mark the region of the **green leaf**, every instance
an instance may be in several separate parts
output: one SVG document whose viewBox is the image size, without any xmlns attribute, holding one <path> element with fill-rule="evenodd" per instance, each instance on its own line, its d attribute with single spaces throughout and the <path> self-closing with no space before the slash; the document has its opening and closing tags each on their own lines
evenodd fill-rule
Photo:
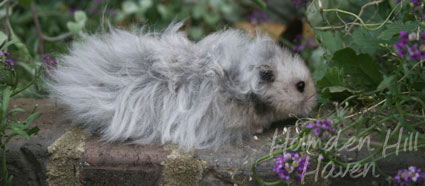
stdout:
<svg viewBox="0 0 425 186">
<path fill-rule="evenodd" d="M 8 42 L 0 49 L 3 50 L 7 48 L 11 45 L 18 43 L 20 41 L 14 40 Z"/>
<path fill-rule="evenodd" d="M 355 93 L 355 91 L 350 89 L 346 87 L 340 86 L 333 86 L 329 87 L 326 88 L 328 88 L 330 93 L 337 93 L 347 91 L 351 93 Z"/>
<path fill-rule="evenodd" d="M 207 7 L 205 2 L 207 1 L 201 1 L 200 3 L 195 6 L 194 7 L 192 11 L 192 15 L 194 19 L 200 19 L 205 12 L 207 12 Z"/>
<path fill-rule="evenodd" d="M 352 38 L 354 43 L 356 44 L 351 47 L 354 49 L 359 53 L 366 53 L 370 55 L 374 55 L 376 50 L 380 49 L 381 48 L 379 44 L 385 42 L 382 40 L 377 38 L 376 35 L 377 31 L 368 31 L 364 29 L 356 29 L 352 34 Z"/>
<path fill-rule="evenodd" d="M 340 13 L 338 14 L 335 12 L 325 12 L 321 13 L 318 8 L 319 6 L 319 2 L 317 1 L 312 1 L 312 3 L 308 11 L 307 13 L 306 11 L 306 16 L 308 21 L 313 28 L 326 25 L 328 23 L 332 25 L 334 25 L 338 24 L 342 22 L 341 18 L 342 19 L 346 21 L 350 19 L 352 17 L 349 15 Z M 327 1 L 322 1 L 321 0 L 323 9 L 332 9 L 349 10 L 349 1 L 339 0 L 325 0 Z"/>
<path fill-rule="evenodd" d="M 87 17 L 84 11 L 76 11 L 74 14 L 74 16 L 75 22 L 69 21 L 71 22 L 67 22 L 67 27 L 70 32 L 74 34 L 77 34 L 82 31 L 85 25 L 87 18 Z"/>
<path fill-rule="evenodd" d="M 13 133 L 11 134 L 15 133 L 13 134 L 17 134 L 24 137 L 27 141 L 28 139 L 29 141 L 30 137 L 26 131 L 25 132 L 24 128 L 22 124 L 14 123 L 16 124 L 12 124 L 7 127 L 11 129 L 12 129 Z"/>
<path fill-rule="evenodd" d="M 125 14 L 129 14 L 136 13 L 138 10 L 138 6 L 135 2 L 131 1 L 126 1 L 122 3 L 122 9 Z"/>
<path fill-rule="evenodd" d="M 203 28 L 198 26 L 192 26 L 189 31 L 189 35 L 194 39 L 197 40 L 201 39 L 202 36 L 204 31 L 203 32 Z"/>
<path fill-rule="evenodd" d="M 68 30 L 72 33 L 74 34 L 78 34 L 83 28 L 80 24 L 73 22 L 68 22 L 67 25 Z"/>
<path fill-rule="evenodd" d="M 350 5 L 349 1 L 345 0 L 325 0 L 327 1 L 322 1 L 324 9 L 332 9 L 349 10 L 350 6 L 348 5 Z M 344 21 L 348 20 L 353 17 L 352 16 L 345 14 L 340 13 L 338 14 L 335 12 L 325 12 L 323 13 L 327 20 L 331 25 L 335 25 Z"/>
<path fill-rule="evenodd" d="M 7 182 L 10 186 L 11 184 L 11 183 L 14 177 L 15 176 L 11 175 L 7 178 Z"/>
<path fill-rule="evenodd" d="M 377 90 L 382 90 L 390 86 L 394 80 L 395 76 L 394 78 L 394 75 L 390 75 L 392 76 L 384 76 L 384 78 L 379 85 L 378 84 Z"/>
<path fill-rule="evenodd" d="M 263 9 L 266 9 L 267 6 L 266 5 L 262 0 L 253 0 L 255 3 Z"/>
<path fill-rule="evenodd" d="M 317 36 L 323 47 L 329 51 L 331 53 L 333 53 L 343 48 L 343 44 L 342 33 L 338 31 L 334 33 L 335 32 L 327 31 L 319 31 L 321 32 L 317 32 Z"/>
<path fill-rule="evenodd" d="M 84 25 L 87 19 L 87 17 L 84 11 L 78 10 L 80 11 L 76 11 L 74 14 L 74 18 L 76 22 L 81 24 Z"/>
<path fill-rule="evenodd" d="M 391 40 L 394 35 L 398 34 L 402 31 L 411 31 L 416 29 L 420 23 L 417 21 L 413 22 L 408 22 L 404 24 L 403 23 L 397 24 L 389 24 L 387 25 L 385 30 L 379 34 L 378 39 L 387 40 Z"/>
<path fill-rule="evenodd" d="M 36 126 L 32 128 L 31 129 L 26 131 L 29 136 L 34 135 L 32 134 L 37 134 L 40 129 Z"/>
<path fill-rule="evenodd" d="M 327 98 L 334 101 L 341 101 L 357 92 L 346 87 L 340 86 L 330 86 L 332 87 L 327 87 L 322 89 L 322 97 Z"/>
<path fill-rule="evenodd" d="M 316 3 L 312 4 L 311 5 L 310 10 L 306 12 L 306 16 L 309 23 L 313 28 L 316 27 L 321 26 L 324 22 L 322 17 L 317 7 L 318 7 L 318 4 Z"/>
<path fill-rule="evenodd" d="M 29 51 L 27 47 L 20 39 L 17 35 L 13 34 L 12 33 L 11 40 L 12 41 L 19 41 L 13 43 L 23 55 L 24 56 L 20 56 L 22 57 L 31 56 Z"/>
<path fill-rule="evenodd" d="M 333 59 L 334 65 L 340 68 L 343 68 L 344 73 L 350 77 L 345 79 L 349 80 L 354 86 L 358 86 L 360 88 L 372 88 L 372 89 L 376 88 L 378 84 L 382 81 L 383 77 L 379 70 L 379 66 L 377 62 L 373 58 L 366 54 L 357 55 L 353 49 L 347 48 L 335 52 Z"/>
<path fill-rule="evenodd" d="M 25 128 L 27 128 L 33 121 L 34 120 L 40 116 L 40 114 L 41 113 L 38 112 L 34 113 L 27 117 L 27 118 L 23 123 Z"/>
<path fill-rule="evenodd" d="M 18 112 L 25 112 L 25 110 L 21 108 L 12 108 L 14 109 L 10 109 L 8 113 L 10 114 Z"/>
<path fill-rule="evenodd" d="M 0 31 L 0 45 L 1 45 L 7 40 L 7 36 L 4 32 Z"/>
<path fill-rule="evenodd" d="M 6 117 L 7 109 L 9 105 L 10 97 L 12 93 L 11 89 L 9 86 L 7 87 L 3 90 L 2 110 L 2 115 L 3 119 Z"/>
<path fill-rule="evenodd" d="M 211 13 L 207 13 L 203 14 L 203 18 L 206 23 L 210 25 L 215 25 L 220 19 L 220 18 L 219 14 L 212 12 Z"/>
<path fill-rule="evenodd" d="M 163 19 L 165 19 L 169 16 L 168 12 L 167 7 L 161 4 L 160 3 L 157 7 L 157 10 Z"/>
<path fill-rule="evenodd" d="M 18 0 L 18 2 L 21 6 L 28 7 L 31 5 L 32 1 L 33 0 Z"/>
<path fill-rule="evenodd" d="M 339 68 L 337 67 L 327 68 L 325 75 L 321 80 L 317 81 L 317 85 L 323 87 L 342 86 L 343 86 L 347 83 L 344 82 L 343 74 Z"/>
<path fill-rule="evenodd" d="M 146 11 L 147 9 L 151 8 L 153 4 L 152 0 L 140 0 L 139 2 L 140 8 L 142 11 Z"/>
</svg>

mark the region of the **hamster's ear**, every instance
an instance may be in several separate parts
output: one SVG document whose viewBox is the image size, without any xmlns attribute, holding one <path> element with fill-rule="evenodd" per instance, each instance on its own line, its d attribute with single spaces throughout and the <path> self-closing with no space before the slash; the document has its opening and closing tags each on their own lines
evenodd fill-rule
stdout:
<svg viewBox="0 0 425 186">
<path fill-rule="evenodd" d="M 262 65 L 260 66 L 259 67 L 259 75 L 261 82 L 270 83 L 275 81 L 275 73 L 271 67 L 270 65 Z"/>
</svg>

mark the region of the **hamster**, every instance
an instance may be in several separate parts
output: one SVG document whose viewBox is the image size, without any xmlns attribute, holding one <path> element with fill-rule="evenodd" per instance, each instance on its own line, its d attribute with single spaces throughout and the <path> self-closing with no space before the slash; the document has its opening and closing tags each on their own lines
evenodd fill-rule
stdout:
<svg viewBox="0 0 425 186">
<path fill-rule="evenodd" d="M 228 29 L 214 33 L 197 42 L 190 41 L 184 33 L 179 31 L 182 23 L 171 24 L 163 33 L 136 33 L 115 29 L 108 33 L 86 36 L 80 41 L 74 42 L 68 54 L 59 57 L 59 63 L 49 79 L 48 86 L 52 98 L 67 107 L 67 116 L 74 121 L 100 133 L 101 138 L 107 142 L 117 141 L 138 144 L 160 143 L 164 144 L 173 143 L 185 150 L 210 148 L 217 149 L 229 143 L 240 143 L 244 138 L 255 132 L 260 132 L 272 122 L 287 118 L 291 115 L 307 115 L 316 104 L 316 91 L 309 70 L 300 56 L 280 47 L 265 35 L 252 36 L 236 29 Z"/>
</svg>

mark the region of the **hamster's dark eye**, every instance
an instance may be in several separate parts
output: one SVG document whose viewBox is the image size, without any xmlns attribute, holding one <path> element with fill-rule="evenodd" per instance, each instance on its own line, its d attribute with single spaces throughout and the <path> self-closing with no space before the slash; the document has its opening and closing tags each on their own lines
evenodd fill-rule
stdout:
<svg viewBox="0 0 425 186">
<path fill-rule="evenodd" d="M 303 81 L 301 81 L 297 83 L 296 86 L 297 90 L 302 93 L 304 92 L 305 84 L 305 82 Z"/>
<path fill-rule="evenodd" d="M 274 75 L 272 70 L 267 70 L 265 71 L 260 71 L 259 74 L 260 72 L 260 77 L 262 81 L 267 82 L 273 82 L 275 79 Z"/>
</svg>

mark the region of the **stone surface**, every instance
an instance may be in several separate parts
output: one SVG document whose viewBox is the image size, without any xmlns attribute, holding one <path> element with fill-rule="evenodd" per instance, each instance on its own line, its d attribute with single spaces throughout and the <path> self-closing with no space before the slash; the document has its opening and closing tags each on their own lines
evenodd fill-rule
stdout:
<svg viewBox="0 0 425 186">
<path fill-rule="evenodd" d="M 262 134 L 245 141 L 244 144 L 226 147 L 218 151 L 200 150 L 189 152 L 180 152 L 175 145 L 132 145 L 120 143 L 102 143 L 98 137 L 89 135 L 77 127 L 70 128 L 70 122 L 61 118 L 62 109 L 44 100 L 17 99 L 12 101 L 12 104 L 30 110 L 34 104 L 39 104 L 38 110 L 44 114 L 33 123 L 41 128 L 40 132 L 29 141 L 22 138 L 15 138 L 8 146 L 8 155 L 7 159 L 10 172 L 14 176 L 13 185 L 26 185 L 35 186 L 48 184 L 65 186 L 70 185 L 158 185 L 193 185 L 212 186 L 245 185 L 250 186 L 259 185 L 252 177 L 251 166 L 254 161 L 270 152 L 271 141 L 276 128 L 282 131 L 282 126 L 286 124 L 293 124 L 293 120 L 279 123 Z M 424 151 L 404 153 L 378 162 L 379 167 L 388 174 L 394 175 L 397 170 L 412 165 L 425 169 Z M 375 182 L 385 185 L 385 175 L 375 179 L 369 174 L 364 178 L 351 179 L 348 175 L 343 178 L 313 180 L 315 175 L 307 176 L 305 185 L 371 185 Z M 276 176 L 272 170 L 275 160 L 269 160 L 256 166 L 258 176 L 267 181 L 276 181 Z M 341 155 L 356 158 L 364 157 L 367 152 L 363 151 L 357 154 L 347 153 Z M 24 118 L 22 114 L 17 118 Z"/>
</svg>

